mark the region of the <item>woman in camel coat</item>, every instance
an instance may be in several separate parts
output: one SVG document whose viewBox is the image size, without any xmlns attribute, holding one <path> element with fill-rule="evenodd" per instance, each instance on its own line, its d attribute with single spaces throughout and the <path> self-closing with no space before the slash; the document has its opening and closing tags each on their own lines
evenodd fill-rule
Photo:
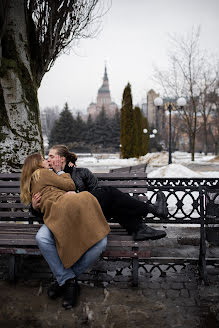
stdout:
<svg viewBox="0 0 219 328">
<path fill-rule="evenodd" d="M 30 197 L 39 191 L 42 195 L 40 206 L 41 212 L 44 213 L 44 222 L 54 235 L 59 256 L 65 268 L 69 268 L 91 247 L 106 236 L 110 230 L 109 226 L 104 216 L 101 208 L 96 198 L 88 192 L 74 193 L 75 185 L 68 173 L 63 174 L 59 176 L 53 172 L 43 167 L 41 154 L 29 155 L 28 160 L 34 162 L 34 158 L 38 158 L 40 167 L 36 165 L 33 166 L 32 178 L 30 180 Z M 23 187 L 21 182 L 21 200 L 25 203 Z M 23 179 L 27 181 L 27 176 L 25 172 L 25 165 L 22 172 Z M 28 199 L 26 203 L 30 200 Z"/>
<path fill-rule="evenodd" d="M 97 260 L 101 253 L 105 250 L 107 242 L 107 236 L 110 230 L 109 226 L 104 216 L 101 208 L 96 198 L 88 192 L 74 193 L 75 185 L 68 173 L 63 174 L 59 176 L 55 173 L 47 168 L 47 161 L 44 161 L 40 154 L 34 154 L 27 157 L 22 168 L 21 181 L 21 201 L 25 204 L 29 204 L 34 193 L 40 192 L 42 196 L 40 203 L 40 210 L 44 215 L 43 219 L 50 232 L 54 237 L 56 245 L 48 245 L 48 251 L 43 253 L 44 258 L 49 262 L 50 267 L 56 278 L 59 284 L 59 291 L 56 295 L 56 297 L 63 295 L 63 301 L 62 305 L 65 309 L 69 309 L 77 304 L 79 293 L 79 286 L 77 282 L 76 277 L 83 273 Z M 54 247 L 56 252 L 50 252 Z M 56 172 L 60 171 L 57 165 Z"/>
</svg>

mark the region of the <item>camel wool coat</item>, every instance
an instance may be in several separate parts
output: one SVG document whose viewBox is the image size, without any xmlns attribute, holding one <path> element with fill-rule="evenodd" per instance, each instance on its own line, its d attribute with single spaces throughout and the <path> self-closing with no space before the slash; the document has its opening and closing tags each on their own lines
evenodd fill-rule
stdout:
<svg viewBox="0 0 219 328">
<path fill-rule="evenodd" d="M 93 195 L 86 191 L 78 193 L 67 193 L 65 192 L 75 190 L 75 185 L 68 173 L 62 174 L 59 176 L 51 170 L 45 169 L 39 169 L 40 171 L 39 179 L 36 181 L 33 177 L 31 181 L 31 195 L 40 192 L 41 194 L 40 209 L 43 214 L 44 212 L 44 222 L 52 232 L 54 236 L 58 253 L 61 260 L 65 268 L 69 268 L 91 247 L 106 236 L 110 230 L 109 226 L 104 216 L 101 208 L 97 200 Z"/>
</svg>

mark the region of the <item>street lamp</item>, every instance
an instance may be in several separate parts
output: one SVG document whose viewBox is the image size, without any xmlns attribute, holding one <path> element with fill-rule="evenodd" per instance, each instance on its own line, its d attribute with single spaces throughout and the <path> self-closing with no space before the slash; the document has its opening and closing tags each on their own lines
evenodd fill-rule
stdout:
<svg viewBox="0 0 219 328">
<path fill-rule="evenodd" d="M 171 128 L 172 130 L 171 121 L 171 115 L 174 103 L 170 102 L 167 102 L 168 107 L 167 107 L 169 111 L 169 159 L 168 163 L 171 164 L 172 162 L 172 148 L 171 150 L 172 144 L 172 137 Z M 183 108 L 186 104 L 186 99 L 182 97 L 178 98 L 180 99 L 177 99 L 176 103 L 179 108 Z M 163 106 L 163 99 L 159 97 L 158 97 L 154 99 L 154 104 L 158 109 Z"/>
<path fill-rule="evenodd" d="M 157 131 L 158 130 L 154 129 L 152 130 L 152 134 L 149 135 L 150 138 L 154 138 L 157 133 Z M 144 135 L 145 133 L 146 135 L 149 131 L 145 128 L 143 130 Z"/>
</svg>

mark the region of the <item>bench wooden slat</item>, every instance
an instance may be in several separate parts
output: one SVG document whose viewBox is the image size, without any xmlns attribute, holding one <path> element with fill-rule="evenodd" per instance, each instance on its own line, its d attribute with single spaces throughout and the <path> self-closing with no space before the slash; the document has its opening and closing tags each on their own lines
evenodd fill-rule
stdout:
<svg viewBox="0 0 219 328">
<path fill-rule="evenodd" d="M 5 218 L 3 217 L 8 218 L 29 218 L 30 216 L 30 215 L 29 211 L 25 212 L 18 211 L 14 212 L 4 211 L 6 212 L 2 211 L 0 213 L 0 218 Z"/>
<path fill-rule="evenodd" d="M 1 239 L 0 237 L 0 246 L 24 246 L 22 247 L 29 246 L 37 246 L 36 242 L 35 237 L 31 238 L 27 238 L 13 239 L 13 240 L 10 238 Z"/>
<path fill-rule="evenodd" d="M 36 255 L 38 256 L 42 254 L 38 248 L 30 248 L 14 247 L 0 247 L 0 254 L 6 254 L 23 255 Z"/>
<path fill-rule="evenodd" d="M 110 181 L 111 180 L 134 180 L 142 180 L 148 177 L 146 173 L 94 173 L 94 174 L 98 179 L 99 181 L 104 180 Z"/>
<path fill-rule="evenodd" d="M 102 255 L 102 257 L 106 257 L 127 258 L 137 258 L 142 259 L 149 258 L 150 256 L 150 251 L 138 251 L 120 250 L 106 250 Z"/>
<path fill-rule="evenodd" d="M 118 189 L 123 192 L 125 193 L 138 194 L 143 194 L 147 192 L 147 188 L 144 188 L 140 187 L 141 188 L 136 187 L 130 188 L 132 187 L 128 188 L 130 187 L 124 188 L 120 188 L 118 185 Z"/>
<path fill-rule="evenodd" d="M 18 187 L 10 187 L 12 188 L 8 187 L 0 187 L 0 193 L 20 193 L 20 188 Z"/>
<path fill-rule="evenodd" d="M 9 209 L 29 209 L 29 206 L 27 206 L 21 203 L 0 203 L 0 207 L 2 208 Z"/>
<path fill-rule="evenodd" d="M 134 180 L 127 181 L 123 180 L 125 181 L 101 181 L 99 182 L 99 186 L 112 186 L 116 188 L 126 188 L 133 187 L 140 188 L 145 187 L 146 189 L 146 182 L 143 180 L 136 181 Z"/>
<path fill-rule="evenodd" d="M 14 195 L 10 194 L 9 195 L 7 194 L 3 195 L 0 195 L 0 204 L 3 202 L 18 201 L 20 202 L 20 195 L 12 194 Z"/>
<path fill-rule="evenodd" d="M 20 181 L 0 181 L 0 188 L 6 187 L 10 188 L 8 187 L 16 187 L 20 188 Z"/>
<path fill-rule="evenodd" d="M 147 164 L 148 163 L 144 163 L 142 164 L 136 165 L 123 167 L 112 169 L 111 168 L 110 173 L 124 173 L 122 172 L 128 173 L 133 172 L 131 173 L 136 172 L 146 172 Z"/>
<path fill-rule="evenodd" d="M 14 179 L 12 180 L 16 179 L 20 179 L 21 174 L 19 173 L 1 173 L 0 176 L 1 179 Z"/>
</svg>

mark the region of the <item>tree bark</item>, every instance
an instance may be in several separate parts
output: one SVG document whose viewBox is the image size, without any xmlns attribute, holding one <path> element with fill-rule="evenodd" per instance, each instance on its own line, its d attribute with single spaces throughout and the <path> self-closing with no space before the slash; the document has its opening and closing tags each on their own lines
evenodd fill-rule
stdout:
<svg viewBox="0 0 219 328">
<path fill-rule="evenodd" d="M 39 107 L 37 95 L 38 87 L 35 78 L 31 69 L 31 59 L 29 55 L 29 48 L 26 25 L 25 4 L 24 0 L 9 1 L 9 8 L 7 22 L 4 34 L 1 41 L 2 47 L 2 54 L 0 72 L 0 172 L 15 172 L 20 170 L 23 162 L 27 155 L 34 152 L 43 151 L 43 142 L 41 130 Z"/>
</svg>

